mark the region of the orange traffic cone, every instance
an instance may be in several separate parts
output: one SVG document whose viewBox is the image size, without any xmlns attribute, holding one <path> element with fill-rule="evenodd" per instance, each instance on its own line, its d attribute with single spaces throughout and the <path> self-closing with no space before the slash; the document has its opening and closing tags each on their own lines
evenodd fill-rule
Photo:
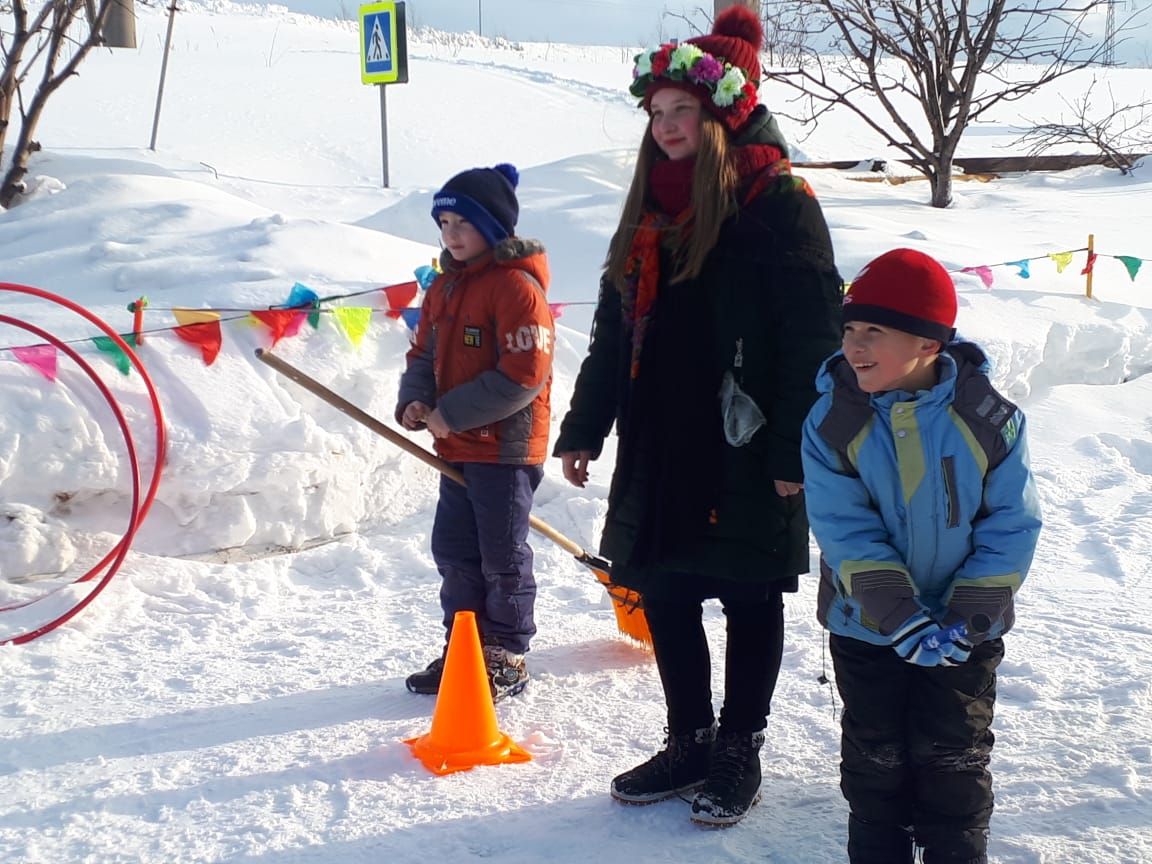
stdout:
<svg viewBox="0 0 1152 864">
<path fill-rule="evenodd" d="M 498 729 L 494 707 L 474 612 L 460 610 L 455 615 L 430 732 L 420 737 L 406 740 L 416 757 L 434 774 L 443 775 L 477 766 L 529 761 L 532 757 Z"/>
</svg>

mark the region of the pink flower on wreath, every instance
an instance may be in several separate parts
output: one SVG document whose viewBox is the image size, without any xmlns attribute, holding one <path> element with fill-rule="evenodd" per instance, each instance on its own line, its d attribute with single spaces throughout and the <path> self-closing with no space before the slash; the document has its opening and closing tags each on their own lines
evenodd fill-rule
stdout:
<svg viewBox="0 0 1152 864">
<path fill-rule="evenodd" d="M 651 64 L 652 68 L 652 74 L 654 77 L 662 75 L 668 69 L 671 59 L 671 50 L 669 46 L 662 46 L 659 52 L 652 56 Z"/>
<path fill-rule="evenodd" d="M 712 56 L 707 54 L 698 60 L 688 71 L 688 77 L 695 82 L 706 83 L 714 83 L 720 80 L 724 73 L 724 68 L 722 63 Z"/>
</svg>

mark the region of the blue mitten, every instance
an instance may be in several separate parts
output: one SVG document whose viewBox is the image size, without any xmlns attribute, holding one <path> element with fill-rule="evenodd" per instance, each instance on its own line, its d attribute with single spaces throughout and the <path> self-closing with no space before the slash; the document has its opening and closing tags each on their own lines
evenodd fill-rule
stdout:
<svg viewBox="0 0 1152 864">
<path fill-rule="evenodd" d="M 960 665 L 967 661 L 973 649 L 973 643 L 969 640 L 966 626 L 962 622 L 946 629 L 937 638 L 941 649 L 949 665 Z"/>
<path fill-rule="evenodd" d="M 945 653 L 952 644 L 941 637 L 945 630 L 924 611 L 916 613 L 891 634 L 892 644 L 896 653 L 907 662 L 923 667 L 933 667 L 943 665 L 955 665 Z"/>
</svg>

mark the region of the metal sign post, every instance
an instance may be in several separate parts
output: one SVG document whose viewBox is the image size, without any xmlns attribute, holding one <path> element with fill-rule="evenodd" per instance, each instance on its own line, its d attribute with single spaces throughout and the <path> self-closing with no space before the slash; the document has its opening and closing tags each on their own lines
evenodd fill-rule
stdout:
<svg viewBox="0 0 1152 864">
<path fill-rule="evenodd" d="M 385 88 L 389 84 L 404 83 L 408 82 L 405 2 L 379 2 L 363 6 L 359 9 L 360 37 L 361 78 L 363 83 L 379 86 L 383 182 L 383 188 L 389 187 L 389 169 L 387 135 L 386 98 Z"/>
<path fill-rule="evenodd" d="M 172 0 L 169 10 L 169 15 L 156 102 L 149 150 L 155 151 L 160 113 L 169 54 L 172 37 L 175 15 L 177 11 L 176 0 Z"/>
</svg>

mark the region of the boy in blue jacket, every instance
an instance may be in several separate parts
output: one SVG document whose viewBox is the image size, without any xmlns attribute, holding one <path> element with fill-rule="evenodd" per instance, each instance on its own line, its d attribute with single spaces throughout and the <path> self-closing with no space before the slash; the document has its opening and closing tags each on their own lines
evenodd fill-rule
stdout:
<svg viewBox="0 0 1152 864">
<path fill-rule="evenodd" d="M 985 864 L 993 795 L 989 769 L 997 669 L 1004 652 L 1002 636 L 1014 624 L 1013 599 L 1030 566 L 1042 522 L 1028 462 L 1023 414 L 991 386 L 985 354 L 973 343 L 955 340 L 956 294 L 950 276 L 936 260 L 912 249 L 896 249 L 878 257 L 853 281 L 844 300 L 842 349 L 826 361 L 816 381 L 821 394 L 804 425 L 802 451 L 808 517 L 821 552 L 818 618 L 828 630 L 837 686 L 842 698 L 841 787 L 849 806 L 848 849 L 850 864 L 912 864 L 915 845 L 923 848 L 923 864 Z"/>
</svg>

